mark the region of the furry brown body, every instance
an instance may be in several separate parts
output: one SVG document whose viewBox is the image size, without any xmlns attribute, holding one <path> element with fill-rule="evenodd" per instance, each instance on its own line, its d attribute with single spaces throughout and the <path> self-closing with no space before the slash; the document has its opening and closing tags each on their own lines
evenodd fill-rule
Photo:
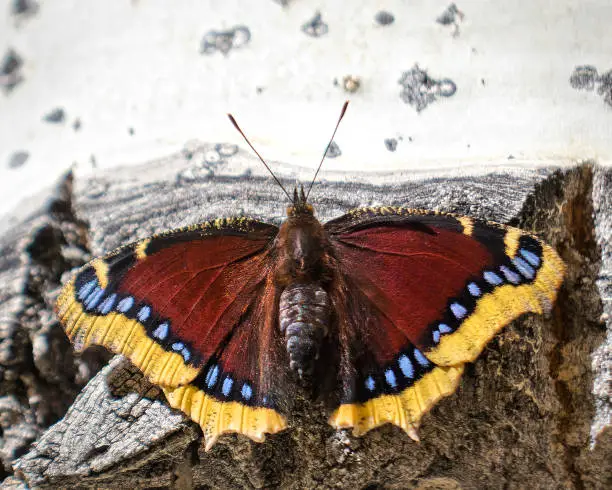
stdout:
<svg viewBox="0 0 612 490">
<path fill-rule="evenodd" d="M 309 381 L 313 374 L 315 361 L 319 358 L 321 345 L 329 331 L 331 316 L 330 301 L 325 287 L 330 281 L 330 246 L 322 225 L 314 216 L 312 206 L 307 204 L 303 189 L 298 196 L 297 188 L 294 193 L 294 204 L 287 209 L 288 218 L 280 228 L 276 243 L 280 261 L 275 276 L 275 283 L 282 291 L 279 304 L 279 328 L 284 337 L 291 370 L 295 372 L 302 381 Z"/>
</svg>

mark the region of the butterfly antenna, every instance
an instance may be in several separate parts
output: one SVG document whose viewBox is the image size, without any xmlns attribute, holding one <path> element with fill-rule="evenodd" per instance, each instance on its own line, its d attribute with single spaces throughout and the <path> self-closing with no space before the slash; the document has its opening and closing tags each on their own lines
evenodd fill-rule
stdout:
<svg viewBox="0 0 612 490">
<path fill-rule="evenodd" d="M 290 201 L 292 201 L 290 196 L 284 187 L 265 161 L 253 146 L 238 125 L 236 121 L 232 115 L 228 114 L 230 120 L 236 129 L 241 135 L 263 164 L 270 173 L 278 185 L 279 185 Z"/>
<path fill-rule="evenodd" d="M 349 101 L 347 100 L 344 104 L 342 108 L 341 113 L 338 120 L 334 130 L 331 138 L 328 143 L 322 158 L 312 181 L 310 185 L 306 194 L 306 200 L 307 200 L 311 190 L 320 170 L 324 160 L 334 139 L 335 134 L 342 119 L 348 107 Z"/>
</svg>

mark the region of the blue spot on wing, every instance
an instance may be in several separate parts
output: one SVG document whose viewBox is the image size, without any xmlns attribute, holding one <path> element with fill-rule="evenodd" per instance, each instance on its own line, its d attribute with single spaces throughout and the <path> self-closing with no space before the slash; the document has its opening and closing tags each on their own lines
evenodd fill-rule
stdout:
<svg viewBox="0 0 612 490">
<path fill-rule="evenodd" d="M 96 307 L 96 306 L 102 298 L 103 295 L 105 291 L 101 288 L 100 287 L 96 287 L 93 291 L 87 298 L 84 303 L 86 308 L 91 310 L 92 309 Z"/>
<path fill-rule="evenodd" d="M 442 323 L 438 325 L 438 330 L 443 334 L 447 333 L 452 332 L 452 329 L 446 324 Z"/>
<path fill-rule="evenodd" d="M 98 310 L 104 315 L 106 315 L 110 312 L 114 305 L 117 296 L 116 294 L 112 294 L 112 295 L 108 297 L 98 306 Z"/>
<path fill-rule="evenodd" d="M 82 286 L 81 287 L 78 292 L 78 298 L 82 301 L 89 295 L 97 284 L 97 279 L 96 281 L 95 279 L 90 281 Z"/>
<path fill-rule="evenodd" d="M 503 280 L 495 273 L 490 271 L 486 271 L 483 275 L 485 281 L 494 286 L 497 286 L 503 283 Z"/>
<path fill-rule="evenodd" d="M 138 320 L 142 323 L 144 323 L 149 317 L 151 312 L 151 308 L 150 307 L 145 305 L 146 306 L 142 306 L 137 315 Z"/>
<path fill-rule="evenodd" d="M 475 297 L 479 297 L 482 294 L 480 289 L 476 283 L 472 282 L 468 284 L 468 289 L 471 295 Z"/>
<path fill-rule="evenodd" d="M 215 365 L 208 369 L 208 371 L 205 380 L 205 382 L 208 388 L 211 388 L 216 384 L 219 372 L 219 366 Z"/>
<path fill-rule="evenodd" d="M 366 388 L 370 391 L 374 391 L 375 387 L 375 382 L 371 375 L 366 379 L 365 384 Z"/>
<path fill-rule="evenodd" d="M 519 257 L 515 257 L 512 261 L 514 265 L 521 274 L 528 279 L 533 279 L 535 276 L 535 271 L 529 264 Z"/>
<path fill-rule="evenodd" d="M 414 368 L 411 361 L 410 360 L 404 353 L 403 355 L 401 355 L 398 362 L 399 364 L 400 369 L 406 378 L 413 378 L 414 376 Z"/>
<path fill-rule="evenodd" d="M 440 340 L 440 333 L 438 330 L 434 330 L 432 334 L 433 343 L 438 344 Z"/>
<path fill-rule="evenodd" d="M 222 392 L 225 397 L 229 396 L 233 384 L 233 380 L 229 377 L 228 377 L 224 379 L 222 386 Z"/>
<path fill-rule="evenodd" d="M 159 339 L 160 340 L 165 340 L 167 337 L 169 333 L 169 323 L 165 322 L 159 325 L 153 332 L 153 336 Z"/>
<path fill-rule="evenodd" d="M 500 270 L 507 280 L 509 282 L 513 284 L 518 284 L 522 281 L 521 280 L 520 276 L 506 266 L 502 265 L 501 267 L 500 265 Z"/>
<path fill-rule="evenodd" d="M 117 310 L 122 313 L 125 313 L 129 311 L 132 307 L 134 303 L 134 301 L 133 297 L 129 296 L 124 298 L 117 304 Z"/>
<path fill-rule="evenodd" d="M 450 304 L 450 308 L 456 318 L 460 320 L 461 319 L 467 314 L 467 310 L 464 306 L 459 303 L 455 303 Z"/>
<path fill-rule="evenodd" d="M 421 351 L 416 348 L 414 348 L 414 356 L 418 363 L 423 367 L 429 367 L 430 363 L 428 359 L 421 353 Z"/>
<path fill-rule="evenodd" d="M 385 377 L 387 384 L 393 388 L 397 387 L 396 377 L 394 371 L 391 369 L 387 369 L 385 372 Z"/>
<path fill-rule="evenodd" d="M 243 398 L 244 399 L 248 401 L 252 396 L 252 389 L 250 385 L 246 383 L 244 383 L 241 390 L 241 394 Z"/>
<path fill-rule="evenodd" d="M 186 363 L 189 361 L 191 357 L 191 353 L 187 347 L 181 342 L 176 342 L 171 345 L 172 350 L 178 353 L 180 353 Z"/>
<path fill-rule="evenodd" d="M 534 267 L 538 268 L 540 265 L 540 259 L 537 255 L 530 251 L 525 249 L 520 249 L 519 252 L 523 257 L 528 262 Z"/>
</svg>

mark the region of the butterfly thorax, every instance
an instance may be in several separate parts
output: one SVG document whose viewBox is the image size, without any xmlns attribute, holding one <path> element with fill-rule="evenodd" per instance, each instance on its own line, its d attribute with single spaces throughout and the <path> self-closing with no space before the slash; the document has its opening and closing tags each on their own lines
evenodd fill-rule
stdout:
<svg viewBox="0 0 612 490">
<path fill-rule="evenodd" d="M 301 214 L 296 216 L 292 216 L 281 226 L 276 241 L 276 249 L 279 254 L 275 279 L 278 285 L 285 286 L 295 282 L 306 283 L 325 281 L 325 269 L 327 241 L 325 233 L 321 224 L 314 216 Z"/>
<path fill-rule="evenodd" d="M 280 228 L 275 248 L 279 256 L 278 266 L 275 276 L 276 285 L 282 290 L 279 305 L 279 328 L 284 337 L 289 358 L 290 367 L 302 380 L 307 381 L 314 371 L 314 365 L 319 356 L 320 346 L 328 331 L 331 313 L 329 299 L 325 288 L 329 282 L 329 244 L 323 226 L 314 216 L 311 205 L 289 207 L 287 220 Z"/>
</svg>

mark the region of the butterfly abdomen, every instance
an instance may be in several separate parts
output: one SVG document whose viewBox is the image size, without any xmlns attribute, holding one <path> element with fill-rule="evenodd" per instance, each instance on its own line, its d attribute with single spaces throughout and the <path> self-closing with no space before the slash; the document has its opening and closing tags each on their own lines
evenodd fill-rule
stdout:
<svg viewBox="0 0 612 490">
<path fill-rule="evenodd" d="M 319 356 L 319 350 L 323 339 L 327 334 L 330 317 L 330 305 L 327 293 L 321 286 L 311 283 L 296 283 L 285 288 L 280 297 L 279 310 L 279 322 L 281 332 L 284 336 L 291 369 L 303 380 L 308 380 L 313 372 L 315 363 Z"/>
</svg>

